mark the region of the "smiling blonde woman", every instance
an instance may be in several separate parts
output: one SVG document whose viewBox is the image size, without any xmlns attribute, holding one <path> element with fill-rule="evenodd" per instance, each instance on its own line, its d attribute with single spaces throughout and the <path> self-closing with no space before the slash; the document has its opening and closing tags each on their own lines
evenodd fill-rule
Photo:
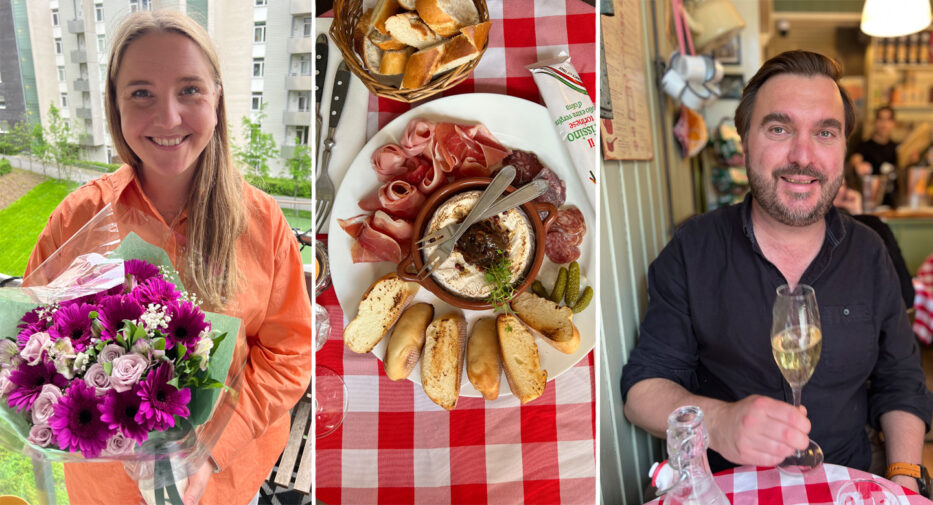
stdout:
<svg viewBox="0 0 933 505">
<path fill-rule="evenodd" d="M 184 503 L 245 504 L 253 500 L 288 439 L 290 409 L 309 385 L 311 368 L 311 311 L 300 255 L 290 229 L 274 199 L 246 184 L 231 158 L 220 69 L 216 53 L 205 30 L 187 16 L 169 11 L 133 13 L 114 34 L 107 75 L 106 102 L 108 125 L 117 152 L 125 164 L 113 174 L 106 175 L 71 193 L 53 213 L 32 254 L 26 273 L 31 272 L 108 203 L 114 207 L 122 235 L 132 231 L 167 251 L 187 287 L 205 301 L 204 307 L 242 319 L 244 332 L 239 339 L 248 354 L 240 399 L 229 423 L 206 462 L 189 477 Z M 89 504 L 140 503 L 139 489 L 119 463 L 65 464 L 66 483 L 71 503 Z"/>
</svg>

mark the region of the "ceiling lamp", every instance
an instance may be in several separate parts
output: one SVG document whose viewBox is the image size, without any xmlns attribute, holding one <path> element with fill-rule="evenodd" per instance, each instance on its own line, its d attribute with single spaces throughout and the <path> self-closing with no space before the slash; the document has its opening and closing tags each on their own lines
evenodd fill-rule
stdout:
<svg viewBox="0 0 933 505">
<path fill-rule="evenodd" d="M 894 37 L 906 35 L 918 32 L 928 27 L 930 23 L 931 15 L 930 0 L 866 0 L 863 9 L 860 27 L 863 32 L 874 37 Z"/>
</svg>

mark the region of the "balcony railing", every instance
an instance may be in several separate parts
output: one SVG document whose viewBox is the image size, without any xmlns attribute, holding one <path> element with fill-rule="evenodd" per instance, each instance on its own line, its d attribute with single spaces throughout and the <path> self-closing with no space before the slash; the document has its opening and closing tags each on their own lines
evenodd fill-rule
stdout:
<svg viewBox="0 0 933 505">
<path fill-rule="evenodd" d="M 287 110 L 283 115 L 283 120 L 286 125 L 310 125 L 311 117 L 310 111 L 291 111 Z"/>
<path fill-rule="evenodd" d="M 287 51 L 292 54 L 305 53 L 312 53 L 313 39 L 310 37 L 291 37 L 287 39 Z"/>
<path fill-rule="evenodd" d="M 83 18 L 77 18 L 75 19 L 68 20 L 67 25 L 68 32 L 74 34 L 81 33 L 85 33 L 85 23 Z"/>
<path fill-rule="evenodd" d="M 309 75 L 298 75 L 294 76 L 286 76 L 286 90 L 309 91 L 312 89 L 312 77 Z"/>
<path fill-rule="evenodd" d="M 77 117 L 85 119 L 90 119 L 93 117 L 91 108 L 87 107 L 76 107 L 76 113 Z"/>
<path fill-rule="evenodd" d="M 72 50 L 70 54 L 72 63 L 87 63 L 88 59 L 85 50 Z"/>
<path fill-rule="evenodd" d="M 74 81 L 74 89 L 77 91 L 90 91 L 89 84 L 89 79 L 79 78 Z"/>
</svg>

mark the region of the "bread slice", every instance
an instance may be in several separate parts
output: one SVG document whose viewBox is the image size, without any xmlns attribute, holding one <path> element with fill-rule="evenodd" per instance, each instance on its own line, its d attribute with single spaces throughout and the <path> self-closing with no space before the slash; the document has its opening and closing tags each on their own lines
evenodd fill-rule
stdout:
<svg viewBox="0 0 933 505">
<path fill-rule="evenodd" d="M 383 34 L 388 35 L 385 23 L 388 18 L 396 14 L 399 10 L 399 5 L 398 0 L 378 0 L 373 10 L 370 26 L 374 28 Z"/>
<path fill-rule="evenodd" d="M 466 364 L 468 380 L 483 396 L 487 400 L 494 400 L 498 397 L 500 384 L 501 368 L 496 318 L 486 317 L 478 320 L 474 323 L 467 346 L 467 359 Z"/>
<path fill-rule="evenodd" d="M 405 12 L 394 15 L 386 20 L 386 27 L 389 33 L 392 37 L 405 44 L 416 48 L 421 49 L 434 44 L 442 40 L 439 36 L 432 31 L 418 16 L 416 12 Z"/>
<path fill-rule="evenodd" d="M 542 336 L 549 343 L 563 353 L 572 354 L 579 348 L 580 342 L 579 332 L 572 322 L 573 311 L 568 307 L 562 307 L 558 304 L 527 291 L 512 299 L 510 306 L 520 319 Z"/>
<path fill-rule="evenodd" d="M 445 44 L 445 48 L 441 59 L 434 73 L 441 73 L 460 66 L 466 63 L 480 55 L 481 51 L 476 48 L 465 35 L 461 34 L 448 40 Z"/>
<path fill-rule="evenodd" d="M 464 359 L 464 351 L 466 339 L 466 321 L 460 312 L 451 312 L 432 322 L 427 328 L 421 366 L 421 375 L 422 385 L 427 396 L 437 404 L 447 410 L 453 410 L 458 402 Z"/>
<path fill-rule="evenodd" d="M 383 50 L 399 50 L 404 49 L 409 46 L 390 35 L 383 34 L 374 28 L 369 31 L 368 38 L 378 47 Z"/>
<path fill-rule="evenodd" d="M 407 10 L 412 11 L 416 9 L 416 0 L 399 0 L 399 4 L 402 8 Z"/>
<path fill-rule="evenodd" d="M 353 31 L 353 46 L 356 53 L 360 55 L 361 59 L 365 59 L 365 54 L 364 41 L 371 30 L 371 23 L 372 9 L 368 9 L 361 15 L 356 24 Z"/>
<path fill-rule="evenodd" d="M 405 309 L 410 303 L 420 287 L 417 283 L 406 282 L 399 278 L 396 273 L 392 272 L 377 280 L 366 292 L 360 301 L 357 313 L 351 322 L 345 328 L 343 337 L 346 345 L 351 350 L 358 353 L 368 353 L 386 335 Z"/>
<path fill-rule="evenodd" d="M 492 24 L 490 20 L 485 22 L 474 25 L 463 27 L 460 31 L 462 35 L 466 36 L 477 50 L 482 50 L 486 44 L 489 32 Z"/>
<path fill-rule="evenodd" d="M 443 37 L 450 37 L 456 35 L 462 27 L 478 24 L 480 20 L 478 11 L 473 0 L 416 0 L 416 5 L 419 16 L 439 35 Z"/>
<path fill-rule="evenodd" d="M 501 359 L 511 391 L 523 404 L 538 398 L 544 391 L 547 380 L 547 372 L 541 369 L 537 347 L 534 337 L 516 316 L 509 314 L 500 314 L 497 319 L 497 331 L 500 347 Z"/>
<path fill-rule="evenodd" d="M 401 89 L 414 89 L 422 87 L 430 82 L 440 62 L 445 50 L 445 43 L 439 43 L 416 52 L 408 59 L 401 85 Z"/>
<path fill-rule="evenodd" d="M 414 48 L 408 48 L 396 51 L 384 51 L 383 54 L 379 70 L 380 73 L 386 75 L 400 75 L 404 73 L 408 59 L 414 51 Z"/>
</svg>

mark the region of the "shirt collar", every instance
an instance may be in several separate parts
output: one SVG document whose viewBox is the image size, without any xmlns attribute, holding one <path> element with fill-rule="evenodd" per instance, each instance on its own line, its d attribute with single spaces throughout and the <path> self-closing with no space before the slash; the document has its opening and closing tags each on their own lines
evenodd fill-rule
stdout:
<svg viewBox="0 0 933 505">
<path fill-rule="evenodd" d="M 826 226 L 826 237 L 830 246 L 834 248 L 840 244 L 845 237 L 846 231 L 840 213 L 836 207 L 832 206 L 825 216 Z M 757 242 L 754 237 L 753 222 L 751 217 L 752 203 L 753 197 L 749 191 L 741 204 L 741 222 L 743 232 L 757 250 Z"/>
<path fill-rule="evenodd" d="M 164 222 L 164 220 L 144 191 L 135 169 L 127 164 L 123 164 L 121 167 L 111 174 L 110 178 L 111 186 L 113 193 L 113 201 L 118 201 L 124 199 L 124 193 L 132 192 L 138 195 L 138 198 L 142 200 L 141 205 L 148 206 L 147 212 L 156 217 Z M 183 208 L 179 216 L 176 220 L 176 226 L 185 222 L 187 217 L 187 208 Z"/>
</svg>

